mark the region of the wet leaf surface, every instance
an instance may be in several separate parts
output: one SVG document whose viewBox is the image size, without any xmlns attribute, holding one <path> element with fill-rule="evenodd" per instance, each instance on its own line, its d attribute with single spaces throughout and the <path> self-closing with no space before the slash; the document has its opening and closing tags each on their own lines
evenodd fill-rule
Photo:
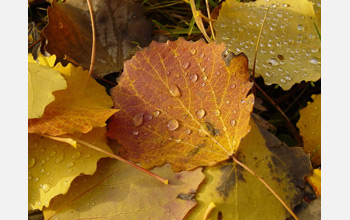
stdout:
<svg viewBox="0 0 350 220">
<path fill-rule="evenodd" d="M 119 79 L 119 85 L 113 88 L 111 92 L 115 106 L 120 111 L 112 117 L 108 127 L 108 136 L 117 140 L 123 147 L 119 152 L 124 157 L 137 162 L 148 168 L 169 162 L 175 170 L 189 170 L 199 166 L 212 165 L 226 159 L 236 151 L 241 139 L 248 132 L 250 115 L 253 105 L 254 99 L 253 95 L 247 95 L 252 86 L 247 69 L 247 59 L 243 54 L 233 57 L 228 67 L 220 54 L 225 50 L 225 46 L 212 43 L 207 45 L 204 41 L 188 42 L 182 39 L 173 42 L 161 43 L 154 42 L 145 50 L 136 54 L 133 58 L 125 63 L 123 75 Z"/>
<path fill-rule="evenodd" d="M 254 54 L 260 29 L 262 24 L 263 18 L 267 12 L 267 15 L 260 40 L 259 48 L 257 52 L 256 69 L 257 76 L 261 75 L 267 85 L 276 84 L 280 85 L 285 90 L 290 89 L 294 84 L 303 81 L 316 81 L 320 79 L 321 57 L 321 41 L 318 36 L 314 23 L 315 21 L 320 30 L 320 11 L 317 2 L 314 10 L 313 4 L 307 0 L 296 1 L 290 0 L 270 0 L 272 1 L 259 0 L 248 3 L 241 3 L 235 0 L 231 0 L 223 3 L 218 20 L 214 25 L 217 35 L 217 42 L 224 42 L 231 51 L 235 53 L 243 52 L 248 56 L 250 68 L 253 66 Z M 266 7 L 269 7 L 269 12 L 266 11 Z"/>
</svg>

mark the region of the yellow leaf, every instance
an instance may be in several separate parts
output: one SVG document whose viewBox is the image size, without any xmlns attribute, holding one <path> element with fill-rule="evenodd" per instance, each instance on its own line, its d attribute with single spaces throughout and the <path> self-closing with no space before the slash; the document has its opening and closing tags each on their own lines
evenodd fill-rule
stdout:
<svg viewBox="0 0 350 220">
<path fill-rule="evenodd" d="M 311 176 L 306 177 L 307 180 L 314 190 L 317 196 L 317 197 L 321 196 L 321 169 L 314 169 L 313 171 L 313 175 Z"/>
<path fill-rule="evenodd" d="M 106 219 L 129 220 L 157 219 L 162 220 L 174 219 L 177 220 L 183 219 L 187 212 L 197 204 L 193 198 L 197 188 L 204 178 L 201 168 L 191 171 L 185 171 L 178 173 L 174 173 L 168 164 L 154 169 L 151 171 L 170 180 L 168 185 L 162 183 L 148 175 L 118 161 L 110 159 L 101 159 L 98 164 L 98 168 L 96 172 L 93 176 L 82 176 L 75 179 L 67 194 L 58 196 L 53 199 L 48 209 L 45 208 L 43 212 L 46 219 Z"/>
<path fill-rule="evenodd" d="M 310 103 L 304 108 L 300 110 L 300 118 L 297 123 L 297 127 L 299 128 L 301 136 L 303 137 L 304 145 L 304 151 L 309 154 L 314 167 L 318 167 L 321 163 L 321 94 L 317 95 L 313 95 L 312 98 L 315 102 Z"/>
<path fill-rule="evenodd" d="M 249 59 L 249 67 L 252 68 L 258 38 L 262 23 L 266 14 L 266 19 L 262 31 L 256 58 L 256 76 L 262 76 L 266 85 L 276 84 L 280 85 L 282 89 L 287 90 L 291 88 L 294 84 L 303 81 L 317 81 L 321 76 L 321 40 L 319 39 L 315 24 L 315 22 L 317 26 L 320 15 L 316 14 L 312 2 L 305 0 L 272 0 L 268 1 L 262 0 L 258 0 L 247 3 L 239 2 L 236 0 L 228 0 L 223 3 L 218 20 L 214 25 L 217 34 L 216 38 L 218 42 L 224 42 L 231 51 L 235 53 L 244 52 Z M 267 13 L 266 7 L 270 7 Z"/>
<path fill-rule="evenodd" d="M 89 148 L 80 147 L 77 149 L 73 148 L 68 144 L 40 136 L 36 134 L 29 134 L 28 141 L 29 152 L 28 159 L 28 175 L 29 179 L 28 184 L 28 210 L 41 209 L 49 204 L 50 200 L 57 195 L 61 194 L 65 194 L 68 190 L 72 181 L 82 173 L 85 174 L 93 174 L 96 169 L 96 164 L 99 159 L 106 156 L 103 154 Z M 105 135 L 106 129 L 104 128 L 96 128 L 86 134 L 74 134 L 73 137 L 81 139 L 93 144 L 109 152 L 112 152 L 106 143 Z"/>
<path fill-rule="evenodd" d="M 194 210 L 189 214 L 188 220 L 201 220 L 206 214 L 209 204 L 213 202 L 217 206 L 209 214 L 208 219 L 219 219 L 220 214 L 225 219 L 231 220 L 260 219 L 258 220 L 287 219 L 290 215 L 285 208 L 276 198 L 257 178 L 241 167 L 232 161 L 228 161 L 215 166 L 205 168 L 204 172 L 206 176 L 205 182 L 201 185 L 197 192 L 196 197 L 198 204 Z M 300 147 L 291 148 L 283 144 L 274 136 L 265 129 L 258 128 L 256 124 L 251 122 L 251 132 L 243 139 L 235 157 L 264 179 L 271 188 L 292 208 L 297 204 L 302 201 L 303 197 L 298 188 L 304 186 L 304 176 L 308 175 L 311 171 L 311 165 L 308 156 L 304 153 Z"/>
<path fill-rule="evenodd" d="M 55 92 L 56 100 L 48 105 L 45 110 L 44 115 L 39 119 L 30 119 L 28 122 L 28 133 L 42 133 L 54 136 L 61 135 L 67 133 L 79 132 L 86 133 L 90 131 L 94 127 L 103 127 L 106 125 L 105 121 L 118 110 L 112 109 L 113 103 L 110 97 L 106 93 L 105 88 L 97 83 L 94 79 L 89 76 L 87 71 L 83 71 L 81 67 L 74 67 L 71 63 L 64 67 L 59 63 L 54 67 L 64 75 L 67 83 L 67 89 Z M 85 83 L 88 79 L 88 82 L 85 88 L 83 88 Z"/>
<path fill-rule="evenodd" d="M 65 80 L 58 71 L 53 69 L 53 68 L 35 63 L 29 61 L 28 64 L 28 119 L 35 118 L 39 118 L 43 115 L 45 107 L 50 103 L 54 101 L 55 99 L 54 95 L 51 93 L 58 90 L 66 89 L 67 85 Z M 29 56 L 29 60 L 33 60 Z"/>
</svg>

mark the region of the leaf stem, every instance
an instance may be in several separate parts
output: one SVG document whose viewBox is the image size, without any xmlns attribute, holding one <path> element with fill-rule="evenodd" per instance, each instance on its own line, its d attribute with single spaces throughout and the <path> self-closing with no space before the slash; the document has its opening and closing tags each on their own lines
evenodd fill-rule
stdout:
<svg viewBox="0 0 350 220">
<path fill-rule="evenodd" d="M 96 50 L 96 37 L 95 28 L 95 24 L 91 2 L 90 0 L 87 0 L 90 16 L 92 28 L 92 46 L 91 61 L 89 71 L 89 76 L 92 76 L 93 69 L 95 60 Z"/>
<path fill-rule="evenodd" d="M 216 41 L 214 31 L 211 18 L 210 10 L 208 0 L 205 0 L 206 4 L 207 14 L 208 14 L 209 24 L 211 32 L 211 36 L 215 42 L 215 39 Z"/>
<path fill-rule="evenodd" d="M 165 184 L 168 184 L 168 180 L 163 178 L 152 172 L 133 163 L 121 157 L 109 152 L 99 148 L 89 143 L 79 139 L 75 139 L 77 143 L 78 143 L 85 146 L 100 152 L 105 154 L 124 163 L 125 163 L 151 176 Z"/>
<path fill-rule="evenodd" d="M 242 167 L 250 173 L 259 179 L 260 182 L 264 184 L 267 189 L 275 196 L 288 211 L 296 220 L 300 220 L 299 219 L 296 215 L 282 199 L 265 181 L 258 175 L 252 170 L 248 167 L 233 156 L 230 157 L 234 160 L 235 164 L 236 163 Z"/>
</svg>

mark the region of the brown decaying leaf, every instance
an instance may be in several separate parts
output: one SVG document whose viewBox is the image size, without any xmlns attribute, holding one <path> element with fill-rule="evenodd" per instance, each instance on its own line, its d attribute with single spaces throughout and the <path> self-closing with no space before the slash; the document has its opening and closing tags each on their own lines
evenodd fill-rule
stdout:
<svg viewBox="0 0 350 220">
<path fill-rule="evenodd" d="M 204 176 L 200 168 L 193 171 L 185 171 L 178 173 L 174 173 L 168 164 L 151 170 L 155 173 L 169 179 L 169 185 L 166 185 L 139 171 L 118 161 L 110 159 L 101 159 L 98 164 L 98 168 L 96 172 L 93 176 L 82 176 L 75 179 L 72 183 L 71 187 L 66 195 L 60 195 L 54 198 L 49 208 L 44 210 L 44 216 L 48 219 L 85 219 L 89 218 L 100 219 L 136 220 L 149 219 L 158 219 L 162 220 L 171 219 L 178 220 L 183 219 L 187 212 L 195 206 L 196 202 L 193 198 L 198 186 L 203 180 Z"/>
<path fill-rule="evenodd" d="M 175 170 L 189 170 L 199 166 L 212 165 L 229 157 L 236 151 L 241 139 L 245 136 L 249 129 L 249 120 L 254 101 L 254 95 L 246 96 L 253 85 L 249 80 L 247 59 L 242 53 L 232 59 L 230 65 L 226 66 L 221 54 L 225 49 L 223 44 L 218 45 L 214 43 L 207 44 L 203 41 L 188 42 L 181 38 L 176 41 L 164 43 L 152 42 L 148 49 L 137 53 L 133 58 L 125 63 L 124 72 L 119 81 L 119 85 L 113 88 L 111 92 L 116 109 L 122 109 L 110 119 L 108 131 L 108 136 L 117 140 L 123 146 L 119 152 L 124 157 L 136 162 L 141 162 L 142 166 L 148 168 L 170 162 Z"/>
<path fill-rule="evenodd" d="M 142 6 L 132 1 L 124 0 L 113 1 L 111 0 L 102 0 L 98 1 L 92 1 L 96 25 L 96 59 L 93 73 L 101 77 L 113 72 L 119 72 L 123 66 L 123 61 L 130 58 L 134 54 L 138 44 L 143 47 L 148 45 L 151 41 L 152 23 L 145 20 L 142 14 Z M 64 3 L 57 3 L 52 0 L 52 7 L 48 8 L 49 23 L 43 32 L 48 41 L 48 43 L 45 48 L 48 52 L 57 55 L 58 61 L 66 63 L 64 59 L 65 55 L 86 69 L 89 69 L 92 43 L 91 27 L 88 9 L 86 1 L 76 1 L 68 0 Z"/>
</svg>

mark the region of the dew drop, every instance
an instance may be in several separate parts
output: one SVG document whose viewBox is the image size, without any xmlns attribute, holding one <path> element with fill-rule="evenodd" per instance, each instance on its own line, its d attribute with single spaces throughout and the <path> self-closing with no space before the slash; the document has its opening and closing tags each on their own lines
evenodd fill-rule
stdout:
<svg viewBox="0 0 350 220">
<path fill-rule="evenodd" d="M 284 83 L 287 81 L 284 79 L 280 79 L 281 82 Z"/>
<path fill-rule="evenodd" d="M 220 109 L 215 109 L 213 112 L 215 116 L 220 116 L 221 114 L 221 113 Z"/>
<path fill-rule="evenodd" d="M 300 25 L 300 23 L 297 27 L 298 30 L 300 31 L 304 30 L 304 29 L 303 25 Z"/>
<path fill-rule="evenodd" d="M 185 132 L 187 135 L 191 134 L 192 131 L 190 129 L 186 129 Z"/>
<path fill-rule="evenodd" d="M 59 155 L 56 159 L 55 161 L 58 165 L 59 164 L 63 161 L 63 158 L 64 160 L 63 155 Z"/>
<path fill-rule="evenodd" d="M 223 129 L 223 131 L 227 131 L 227 127 L 225 126 L 221 129 Z"/>
<path fill-rule="evenodd" d="M 53 157 L 58 153 L 56 151 L 52 151 L 49 156 L 52 157 Z"/>
<path fill-rule="evenodd" d="M 194 48 L 190 50 L 190 52 L 193 56 L 196 52 L 196 48 L 195 50 Z"/>
<path fill-rule="evenodd" d="M 232 84 L 231 84 L 230 88 L 232 89 L 236 88 L 236 84 L 234 83 Z"/>
<path fill-rule="evenodd" d="M 233 110 L 233 114 L 237 114 L 237 111 L 235 110 Z"/>
<path fill-rule="evenodd" d="M 65 167 L 70 168 L 74 166 L 74 163 L 72 162 L 70 162 L 65 165 L 67 166 Z"/>
<path fill-rule="evenodd" d="M 31 180 L 32 180 L 32 176 L 28 176 L 28 179 Z"/>
<path fill-rule="evenodd" d="M 50 176 L 51 174 L 51 172 L 47 172 L 46 175 L 46 176 Z"/>
<path fill-rule="evenodd" d="M 203 118 L 205 116 L 206 112 L 202 107 L 200 110 L 199 108 L 196 112 L 197 117 L 199 118 Z"/>
<path fill-rule="evenodd" d="M 264 74 L 268 77 L 271 77 L 271 74 L 267 72 Z"/>
<path fill-rule="evenodd" d="M 43 184 L 43 187 L 42 185 L 43 192 L 47 193 L 51 188 L 52 187 L 48 184 Z"/>
<path fill-rule="evenodd" d="M 89 154 L 87 154 L 83 156 L 85 157 L 83 158 L 87 159 L 91 157 L 91 155 Z"/>
<path fill-rule="evenodd" d="M 38 147 L 38 143 L 36 142 L 35 141 L 32 145 L 33 150 L 34 149 Z"/>
<path fill-rule="evenodd" d="M 37 177 L 33 180 L 36 182 L 40 181 L 39 180 L 39 178 Z"/>
<path fill-rule="evenodd" d="M 81 155 L 81 153 L 80 152 L 76 152 L 72 157 L 72 159 L 79 159 Z"/>
<path fill-rule="evenodd" d="M 35 161 L 37 161 L 33 158 L 29 158 L 28 161 L 28 168 L 31 168 L 35 165 Z"/>
<path fill-rule="evenodd" d="M 226 104 L 230 104 L 230 101 L 228 100 L 225 101 Z"/>
<path fill-rule="evenodd" d="M 181 143 L 181 140 L 180 139 L 176 139 L 175 142 L 177 143 Z"/>
<path fill-rule="evenodd" d="M 43 152 L 44 154 L 45 148 L 41 148 L 39 151 L 42 155 Z"/>
<path fill-rule="evenodd" d="M 41 169 L 40 172 L 42 175 L 45 171 L 45 169 Z"/>
<path fill-rule="evenodd" d="M 192 74 L 191 76 L 190 74 L 189 80 L 192 82 L 196 82 L 198 79 L 198 75 L 196 74 Z"/>
<path fill-rule="evenodd" d="M 138 135 L 139 133 L 139 131 L 137 130 L 133 130 L 132 133 L 134 135 Z"/>
<path fill-rule="evenodd" d="M 176 119 L 172 119 L 168 121 L 167 127 L 169 131 L 173 131 L 179 128 L 179 123 Z"/>
<path fill-rule="evenodd" d="M 216 73 L 217 76 L 220 76 L 221 74 L 218 70 Z"/>
<path fill-rule="evenodd" d="M 233 126 L 236 124 L 236 120 L 232 119 L 230 122 L 230 125 Z"/>
<path fill-rule="evenodd" d="M 189 67 L 190 65 L 190 63 L 188 62 L 184 62 L 186 63 L 183 63 L 182 67 L 185 69 Z"/>
<path fill-rule="evenodd" d="M 201 58 L 203 58 L 205 54 L 203 53 L 202 53 L 198 56 Z"/>
<path fill-rule="evenodd" d="M 202 77 L 204 81 L 205 81 L 209 78 L 205 75 Z"/>
<path fill-rule="evenodd" d="M 170 86 L 169 91 L 172 96 L 177 97 L 181 97 L 181 93 L 179 87 L 175 84 L 174 84 Z"/>
<path fill-rule="evenodd" d="M 151 114 L 155 117 L 159 116 L 161 112 L 158 110 L 155 111 Z"/>
<path fill-rule="evenodd" d="M 205 67 L 201 67 L 200 69 L 203 73 L 205 71 Z"/>
<path fill-rule="evenodd" d="M 290 81 L 291 80 L 293 79 L 289 76 L 287 75 L 286 74 L 285 79 Z"/>
<path fill-rule="evenodd" d="M 139 113 L 135 115 L 133 119 L 133 125 L 137 127 L 141 125 L 143 122 L 143 117 L 144 113 Z"/>
<path fill-rule="evenodd" d="M 274 58 L 270 58 L 268 61 L 269 64 L 273 66 L 277 66 L 279 64 L 277 60 Z"/>
<path fill-rule="evenodd" d="M 316 64 L 314 65 L 319 64 L 319 60 L 316 58 L 314 57 L 309 60 L 309 62 L 312 64 Z"/>
<path fill-rule="evenodd" d="M 169 74 L 172 72 L 168 71 L 166 73 L 167 75 L 171 75 Z"/>
</svg>

